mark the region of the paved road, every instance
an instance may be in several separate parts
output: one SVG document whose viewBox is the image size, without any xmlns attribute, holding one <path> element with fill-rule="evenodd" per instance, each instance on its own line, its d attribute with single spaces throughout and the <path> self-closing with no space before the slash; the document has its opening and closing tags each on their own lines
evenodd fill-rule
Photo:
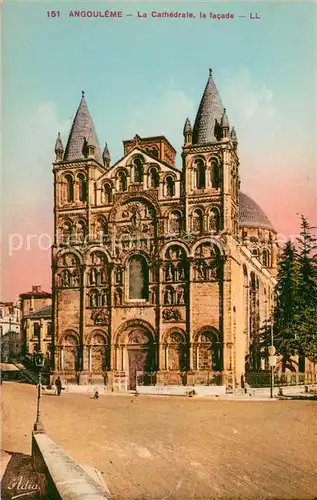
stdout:
<svg viewBox="0 0 317 500">
<path fill-rule="evenodd" d="M 112 500 L 127 499 L 131 500 L 218 499 L 312 499 L 317 497 L 316 456 L 316 403 L 309 401 L 272 401 L 260 402 L 220 401 L 208 399 L 103 395 L 99 400 L 92 400 L 86 395 L 64 394 L 60 397 L 45 394 L 42 399 L 43 421 L 48 435 L 64 448 L 65 452 L 80 463 L 85 463 L 97 468 L 102 472 L 112 494 Z M 2 448 L 10 452 L 30 453 L 30 433 L 35 415 L 36 389 L 32 386 L 11 382 L 3 383 L 3 408 L 5 423 L 3 435 Z"/>
</svg>

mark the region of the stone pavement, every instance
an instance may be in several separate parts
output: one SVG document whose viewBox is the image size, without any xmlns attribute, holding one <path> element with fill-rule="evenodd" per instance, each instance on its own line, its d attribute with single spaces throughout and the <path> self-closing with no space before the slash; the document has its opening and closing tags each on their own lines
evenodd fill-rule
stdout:
<svg viewBox="0 0 317 500">
<path fill-rule="evenodd" d="M 64 394 L 60 397 L 44 394 L 41 401 L 43 422 L 47 433 L 69 455 L 79 463 L 85 463 L 99 470 L 105 479 L 114 500 L 167 500 L 248 499 L 260 500 L 264 499 L 303 500 L 317 498 L 316 455 L 316 405 L 314 401 L 256 401 L 213 398 L 154 397 L 127 395 L 123 397 L 117 395 L 101 396 L 99 400 L 92 400 L 88 394 Z M 30 453 L 30 435 L 36 412 L 36 389 L 32 386 L 9 382 L 3 384 L 3 409 L 5 422 L 2 447 L 9 452 Z"/>
</svg>

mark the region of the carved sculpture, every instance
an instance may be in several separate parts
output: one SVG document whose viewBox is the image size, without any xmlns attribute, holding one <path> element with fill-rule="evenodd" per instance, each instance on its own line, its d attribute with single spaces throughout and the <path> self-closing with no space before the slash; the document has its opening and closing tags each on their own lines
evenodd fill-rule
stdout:
<svg viewBox="0 0 317 500">
<path fill-rule="evenodd" d="M 181 320 L 181 312 L 176 309 L 164 309 L 162 313 L 163 319 L 166 321 L 177 321 Z"/>
</svg>

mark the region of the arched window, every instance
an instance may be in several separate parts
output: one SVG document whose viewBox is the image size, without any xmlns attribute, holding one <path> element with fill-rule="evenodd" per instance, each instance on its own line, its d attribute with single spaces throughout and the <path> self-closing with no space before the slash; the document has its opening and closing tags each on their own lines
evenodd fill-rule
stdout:
<svg viewBox="0 0 317 500">
<path fill-rule="evenodd" d="M 83 202 L 86 202 L 87 200 L 87 181 L 84 175 L 83 174 L 79 174 L 78 177 L 78 182 L 79 196 L 79 200 Z"/>
<path fill-rule="evenodd" d="M 138 183 L 142 183 L 143 181 L 143 167 L 142 160 L 139 158 L 135 158 L 133 162 L 134 168 L 134 182 Z"/>
<path fill-rule="evenodd" d="M 74 201 L 74 183 L 73 178 L 71 175 L 67 175 L 65 176 L 66 184 L 66 192 L 67 202 L 70 202 Z"/>
<path fill-rule="evenodd" d="M 204 189 L 205 187 L 206 182 L 205 175 L 205 165 L 203 161 L 204 160 L 199 159 L 196 163 L 197 169 L 197 188 L 200 189 Z"/>
<path fill-rule="evenodd" d="M 196 365 L 196 369 L 215 372 L 219 371 L 221 368 L 221 350 L 220 345 L 218 341 L 218 335 L 213 331 L 206 330 L 200 334 L 197 345 L 198 349 L 194 361 L 194 365 Z"/>
<path fill-rule="evenodd" d="M 158 188 L 159 186 L 159 175 L 156 168 L 151 168 L 150 171 L 150 183 L 149 183 L 151 188 Z"/>
<path fill-rule="evenodd" d="M 174 332 L 169 335 L 167 342 L 166 359 L 166 368 L 170 371 L 184 371 L 186 368 L 186 347 L 183 335 L 177 332 Z"/>
<path fill-rule="evenodd" d="M 193 232 L 197 232 L 201 233 L 203 230 L 203 215 L 202 211 L 197 209 L 197 210 L 194 211 L 192 217 L 192 228 Z"/>
<path fill-rule="evenodd" d="M 268 249 L 264 248 L 266 249 L 263 249 L 262 260 L 263 266 L 268 267 L 270 266 L 270 262 L 269 253 Z"/>
<path fill-rule="evenodd" d="M 168 176 L 166 179 L 166 195 L 169 197 L 171 197 L 175 195 L 175 184 L 174 180 L 172 176 Z"/>
<path fill-rule="evenodd" d="M 253 247 L 255 248 L 252 248 L 251 252 L 253 256 L 258 257 L 259 257 L 259 251 L 257 247 Z"/>
<path fill-rule="evenodd" d="M 119 191 L 126 191 L 127 189 L 127 178 L 126 173 L 121 171 L 118 176 L 118 187 Z"/>
<path fill-rule="evenodd" d="M 111 186 L 107 183 L 103 186 L 103 194 L 104 200 L 103 200 L 105 204 L 111 204 L 112 202 L 112 190 Z"/>
<path fill-rule="evenodd" d="M 134 300 L 148 300 L 149 290 L 149 273 L 148 266 L 146 260 L 142 255 L 136 255 L 131 257 L 129 261 L 129 299 Z"/>
<path fill-rule="evenodd" d="M 220 229 L 220 217 L 219 210 L 215 207 L 211 209 L 209 216 L 209 230 L 212 231 L 216 231 Z"/>
<path fill-rule="evenodd" d="M 219 167 L 216 161 L 212 161 L 211 166 L 211 179 L 212 187 L 215 188 L 219 188 L 220 186 L 220 182 Z"/>
</svg>

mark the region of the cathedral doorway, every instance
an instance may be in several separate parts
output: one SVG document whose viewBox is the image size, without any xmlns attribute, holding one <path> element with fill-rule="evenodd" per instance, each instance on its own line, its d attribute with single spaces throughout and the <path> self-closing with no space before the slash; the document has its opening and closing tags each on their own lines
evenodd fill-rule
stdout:
<svg viewBox="0 0 317 500">
<path fill-rule="evenodd" d="M 128 334 L 127 343 L 128 381 L 128 390 L 135 390 L 137 385 L 142 384 L 146 375 L 152 371 L 153 365 L 153 344 L 151 341 L 151 335 L 142 329 L 134 329 Z"/>
</svg>

